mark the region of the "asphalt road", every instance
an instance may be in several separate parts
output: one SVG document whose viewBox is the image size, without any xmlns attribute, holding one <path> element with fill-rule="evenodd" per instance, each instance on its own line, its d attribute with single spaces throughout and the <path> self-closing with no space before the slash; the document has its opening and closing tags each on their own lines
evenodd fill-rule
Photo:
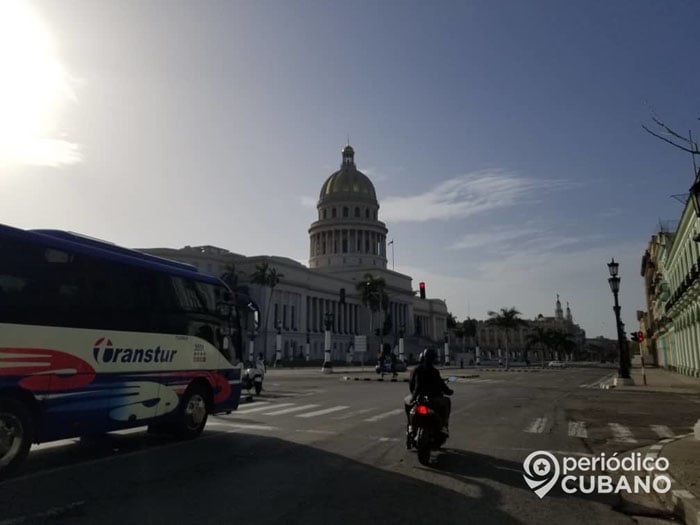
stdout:
<svg viewBox="0 0 700 525">
<path fill-rule="evenodd" d="M 460 378 L 454 385 L 451 437 L 442 451 L 434 453 L 431 467 L 420 466 L 414 452 L 405 450 L 402 399 L 407 392 L 406 382 L 376 381 L 374 374 L 322 374 L 316 370 L 269 371 L 263 394 L 230 415 L 211 417 L 204 435 L 193 441 L 182 442 L 147 434 L 141 429 L 87 442 L 71 440 L 34 447 L 20 475 L 0 484 L 0 525 L 19 523 L 187 523 L 208 524 L 247 521 L 255 523 L 493 523 L 635 523 L 632 517 L 615 509 L 616 496 L 569 495 L 555 489 L 541 500 L 526 486 L 522 474 L 522 459 L 535 450 L 548 450 L 556 455 L 622 452 L 653 443 L 668 435 L 687 433 L 697 418 L 698 404 L 690 395 L 601 390 L 596 383 L 613 371 L 597 369 L 568 369 L 551 371 L 482 373 L 476 378 Z M 474 371 L 448 372 L 468 377 Z"/>
</svg>

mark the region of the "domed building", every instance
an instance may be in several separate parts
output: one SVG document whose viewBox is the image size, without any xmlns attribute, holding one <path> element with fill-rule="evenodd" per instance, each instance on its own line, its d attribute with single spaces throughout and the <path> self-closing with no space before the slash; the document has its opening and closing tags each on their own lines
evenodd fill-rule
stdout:
<svg viewBox="0 0 700 525">
<path fill-rule="evenodd" d="M 202 271 L 219 276 L 234 266 L 238 279 L 238 291 L 251 299 L 251 305 L 258 311 L 258 326 L 243 326 L 245 343 L 248 352 L 263 353 L 268 360 L 273 360 L 278 349 L 284 359 L 323 359 L 325 320 L 331 318 L 331 353 L 333 361 L 375 362 L 381 341 L 395 347 L 403 334 L 406 359 L 417 355 L 427 345 L 433 344 L 441 348 L 446 330 L 447 308 L 443 300 L 417 297 L 410 276 L 387 269 L 387 226 L 380 220 L 380 207 L 375 188 L 370 179 L 356 167 L 354 149 L 348 144 L 342 149 L 340 169 L 331 174 L 322 184 L 317 205 L 317 216 L 308 229 L 310 246 L 308 267 L 288 258 L 276 256 L 246 256 L 209 246 L 190 246 L 180 249 L 157 248 L 142 250 L 149 253 L 194 264 Z M 364 304 L 356 287 L 369 275 L 385 281 L 388 300 L 386 312 L 372 314 Z M 263 263 L 282 276 L 273 290 L 254 283 L 251 277 Z M 379 337 L 373 331 L 382 325 L 386 332 Z"/>
</svg>

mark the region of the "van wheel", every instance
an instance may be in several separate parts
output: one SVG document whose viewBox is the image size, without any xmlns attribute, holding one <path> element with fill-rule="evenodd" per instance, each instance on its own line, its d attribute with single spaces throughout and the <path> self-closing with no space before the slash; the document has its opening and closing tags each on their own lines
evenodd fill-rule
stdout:
<svg viewBox="0 0 700 525">
<path fill-rule="evenodd" d="M 181 399 L 178 411 L 178 417 L 175 426 L 175 435 L 182 439 L 191 439 L 200 435 L 205 427 L 207 420 L 209 407 L 207 401 L 209 397 L 206 389 L 199 385 L 193 383 L 186 391 Z"/>
<path fill-rule="evenodd" d="M 27 406 L 22 402 L 12 398 L 0 397 L 0 479 L 15 471 L 27 455 L 34 437 L 34 421 L 31 413 Z"/>
</svg>

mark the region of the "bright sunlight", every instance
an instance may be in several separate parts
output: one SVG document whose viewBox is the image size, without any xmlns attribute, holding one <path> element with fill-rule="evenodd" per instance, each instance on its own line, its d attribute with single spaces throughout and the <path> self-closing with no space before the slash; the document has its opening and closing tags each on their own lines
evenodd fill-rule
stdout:
<svg viewBox="0 0 700 525">
<path fill-rule="evenodd" d="M 55 56 L 55 51 L 48 32 L 35 12 L 27 2 L 20 0 L 0 0 L 0 166 L 25 165 L 55 166 L 80 162 L 80 156 L 77 145 L 55 137 L 59 132 L 57 118 L 60 107 L 67 101 L 75 101 L 75 95 L 70 85 L 68 76 Z"/>
</svg>

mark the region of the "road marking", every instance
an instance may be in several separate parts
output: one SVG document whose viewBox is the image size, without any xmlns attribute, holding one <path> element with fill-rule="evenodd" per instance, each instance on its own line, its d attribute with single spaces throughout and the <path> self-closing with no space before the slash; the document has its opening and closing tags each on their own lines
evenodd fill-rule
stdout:
<svg viewBox="0 0 700 525">
<path fill-rule="evenodd" d="M 396 409 L 385 413 L 379 414 L 370 418 L 363 420 L 366 422 L 375 422 L 389 417 L 397 414 L 404 413 L 405 409 L 401 408 L 400 409 Z"/>
<path fill-rule="evenodd" d="M 585 422 L 581 421 L 570 421 L 568 425 L 568 434 L 570 437 L 587 438 L 587 432 Z"/>
<path fill-rule="evenodd" d="M 350 412 L 350 413 L 339 416 L 332 417 L 331 419 L 340 420 L 348 419 L 371 411 L 375 410 L 375 408 L 370 408 L 366 409 L 363 409 Z"/>
<path fill-rule="evenodd" d="M 547 417 L 543 418 L 538 418 L 532 422 L 532 424 L 524 432 L 531 433 L 543 433 L 544 430 L 547 423 Z"/>
<path fill-rule="evenodd" d="M 294 412 L 308 409 L 316 407 L 320 405 L 314 404 L 308 404 L 310 405 L 305 405 L 288 408 L 271 412 L 264 412 L 260 415 L 268 415 L 272 416 L 276 415 L 280 415 Z"/>
<path fill-rule="evenodd" d="M 321 434 L 322 435 L 333 435 L 338 434 L 334 431 L 321 430 L 307 429 L 297 429 L 296 432 L 301 433 Z"/>
<path fill-rule="evenodd" d="M 695 497 L 694 495 L 687 490 L 683 489 L 679 489 L 677 490 L 673 490 L 672 493 L 677 497 L 687 499 L 694 499 Z"/>
<path fill-rule="evenodd" d="M 308 418 L 315 417 L 326 414 L 343 410 L 350 408 L 347 406 L 336 406 L 334 407 L 304 414 L 297 415 L 296 417 L 303 418 Z"/>
<path fill-rule="evenodd" d="M 398 442 L 399 440 L 399 438 L 387 437 L 380 437 L 379 440 L 381 442 Z"/>
<path fill-rule="evenodd" d="M 213 426 L 219 426 L 228 428 L 233 429 L 229 432 L 235 432 L 241 430 L 277 430 L 277 427 L 269 426 L 265 425 L 243 424 L 224 422 L 209 422 L 206 427 Z"/>
<path fill-rule="evenodd" d="M 251 413 L 270 409 L 275 408 L 279 408 L 287 406 L 291 406 L 295 403 L 290 403 L 276 404 L 272 406 L 266 406 L 272 404 L 266 402 L 264 406 L 257 406 L 257 407 L 241 411 L 242 410 L 238 410 L 234 413 L 243 414 L 243 415 Z"/>
<path fill-rule="evenodd" d="M 673 433 L 668 426 L 662 425 L 651 425 L 651 429 L 661 438 L 669 438 L 674 437 L 674 433 Z"/>
<path fill-rule="evenodd" d="M 615 441 L 626 443 L 637 443 L 637 440 L 633 438 L 631 431 L 626 427 L 616 423 L 609 423 L 608 425 L 611 429 L 615 437 Z"/>
</svg>

